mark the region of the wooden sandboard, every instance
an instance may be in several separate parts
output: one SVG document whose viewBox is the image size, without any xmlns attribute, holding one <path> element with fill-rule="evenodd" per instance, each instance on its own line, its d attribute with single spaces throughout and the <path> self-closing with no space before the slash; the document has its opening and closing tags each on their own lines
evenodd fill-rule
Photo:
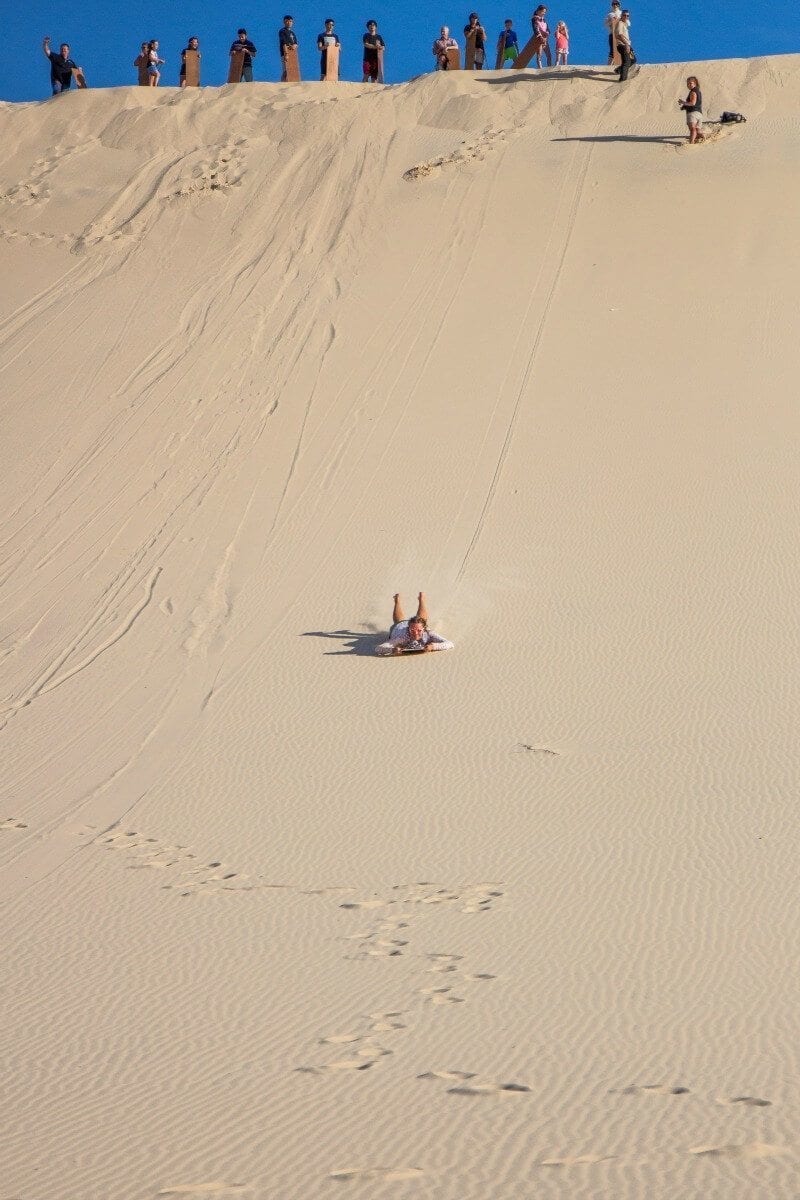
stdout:
<svg viewBox="0 0 800 1200">
<path fill-rule="evenodd" d="M 87 83 L 83 72 L 78 68 L 72 68 L 72 74 L 76 84 L 79 89 L 83 89 L 87 88 Z"/>
<path fill-rule="evenodd" d="M 503 37 L 501 36 L 498 46 L 495 64 L 495 70 L 500 70 L 503 68 L 505 51 L 505 42 Z"/>
<path fill-rule="evenodd" d="M 460 52 L 457 46 L 446 50 L 446 54 L 449 70 L 461 70 Z"/>
<path fill-rule="evenodd" d="M 227 83 L 237 83 L 241 82 L 242 75 L 244 64 L 244 51 L 231 51 L 230 64 Z"/>
<path fill-rule="evenodd" d="M 329 45 L 324 49 L 325 57 L 325 73 L 324 77 L 325 81 L 339 82 L 339 67 L 340 47 L 336 45 Z"/>
<path fill-rule="evenodd" d="M 513 69 L 522 69 L 528 66 L 531 60 L 544 43 L 539 35 L 533 35 L 531 39 L 528 41 L 512 64 Z"/>
<path fill-rule="evenodd" d="M 381 84 L 385 83 L 384 76 L 384 49 L 378 46 L 378 67 L 377 82 Z"/>
<path fill-rule="evenodd" d="M 476 41 L 476 34 L 466 35 L 465 58 L 464 70 L 473 70 L 475 65 Z"/>
<path fill-rule="evenodd" d="M 147 69 L 148 65 L 146 57 L 140 55 L 134 62 L 138 72 L 138 86 L 148 86 L 149 82 Z"/>
<path fill-rule="evenodd" d="M 200 57 L 198 51 L 187 49 L 185 52 L 185 78 L 187 87 L 199 87 L 200 83 Z"/>
<path fill-rule="evenodd" d="M 297 45 L 289 45 L 285 47 L 284 63 L 287 82 L 300 82 L 301 78 L 300 74 L 298 48 Z"/>
</svg>

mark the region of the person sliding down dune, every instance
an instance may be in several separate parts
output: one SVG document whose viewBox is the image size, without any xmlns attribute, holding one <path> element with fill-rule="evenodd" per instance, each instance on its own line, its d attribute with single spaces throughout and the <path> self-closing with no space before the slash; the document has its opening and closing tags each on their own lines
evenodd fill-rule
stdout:
<svg viewBox="0 0 800 1200">
<path fill-rule="evenodd" d="M 376 649 L 376 653 L 381 656 L 398 655 L 409 652 L 428 652 L 452 649 L 454 644 L 427 628 L 428 615 L 424 593 L 419 592 L 417 614 L 409 619 L 405 618 L 399 594 L 395 594 L 391 628 L 388 641 L 380 644 Z"/>
</svg>

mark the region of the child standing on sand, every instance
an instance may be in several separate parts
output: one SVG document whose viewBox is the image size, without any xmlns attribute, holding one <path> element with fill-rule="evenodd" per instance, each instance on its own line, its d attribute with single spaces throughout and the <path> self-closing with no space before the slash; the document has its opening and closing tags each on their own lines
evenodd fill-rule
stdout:
<svg viewBox="0 0 800 1200">
<path fill-rule="evenodd" d="M 566 66 L 569 52 L 569 32 L 565 22 L 561 20 L 557 22 L 555 38 L 556 56 L 556 66 Z"/>
<path fill-rule="evenodd" d="M 147 69 L 148 83 L 150 87 L 158 87 L 160 79 L 160 72 L 159 67 L 164 64 L 165 60 L 159 56 L 159 41 L 154 39 L 148 43 L 148 65 Z"/>
</svg>

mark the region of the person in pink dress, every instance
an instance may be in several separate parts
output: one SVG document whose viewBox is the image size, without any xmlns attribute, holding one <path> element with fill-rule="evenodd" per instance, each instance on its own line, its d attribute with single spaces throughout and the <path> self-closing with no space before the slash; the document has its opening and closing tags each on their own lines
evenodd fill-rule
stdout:
<svg viewBox="0 0 800 1200">
<path fill-rule="evenodd" d="M 556 62 L 556 67 L 566 66 L 569 52 L 569 32 L 566 24 L 562 19 L 557 23 L 555 36 Z"/>
</svg>

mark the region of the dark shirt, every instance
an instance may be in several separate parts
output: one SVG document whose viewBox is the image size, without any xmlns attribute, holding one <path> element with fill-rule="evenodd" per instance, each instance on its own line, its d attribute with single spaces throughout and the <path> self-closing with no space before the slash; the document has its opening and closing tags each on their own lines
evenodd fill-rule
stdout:
<svg viewBox="0 0 800 1200">
<path fill-rule="evenodd" d="M 485 49 L 485 42 L 483 33 L 480 27 L 477 27 L 477 31 L 475 35 L 475 50 L 481 50 Z M 468 25 L 464 29 L 465 36 L 468 36 L 472 31 L 472 26 Z"/>
<path fill-rule="evenodd" d="M 244 50 L 243 61 L 243 67 L 252 66 L 252 55 L 257 52 L 254 44 L 248 39 L 243 42 L 238 39 L 232 43 L 231 52 Z"/>
<path fill-rule="evenodd" d="M 699 88 L 693 88 L 690 91 L 684 104 L 684 110 L 687 112 L 702 112 L 702 94 Z M 696 98 L 695 105 L 688 102 L 693 90 Z"/>
<path fill-rule="evenodd" d="M 48 55 L 51 65 L 51 82 L 57 82 L 68 87 L 71 82 L 73 69 L 77 69 L 77 64 L 70 58 L 64 60 L 60 53 L 56 53 L 51 51 Z"/>
<path fill-rule="evenodd" d="M 376 33 L 375 34 L 365 33 L 362 38 L 364 47 L 364 59 L 370 61 L 377 61 L 378 55 L 378 49 L 385 49 L 385 44 L 383 39 L 380 34 Z"/>
<path fill-rule="evenodd" d="M 287 46 L 295 46 L 299 43 L 295 31 L 284 26 L 278 31 L 279 45 L 279 49 L 282 57 Z"/>
</svg>

